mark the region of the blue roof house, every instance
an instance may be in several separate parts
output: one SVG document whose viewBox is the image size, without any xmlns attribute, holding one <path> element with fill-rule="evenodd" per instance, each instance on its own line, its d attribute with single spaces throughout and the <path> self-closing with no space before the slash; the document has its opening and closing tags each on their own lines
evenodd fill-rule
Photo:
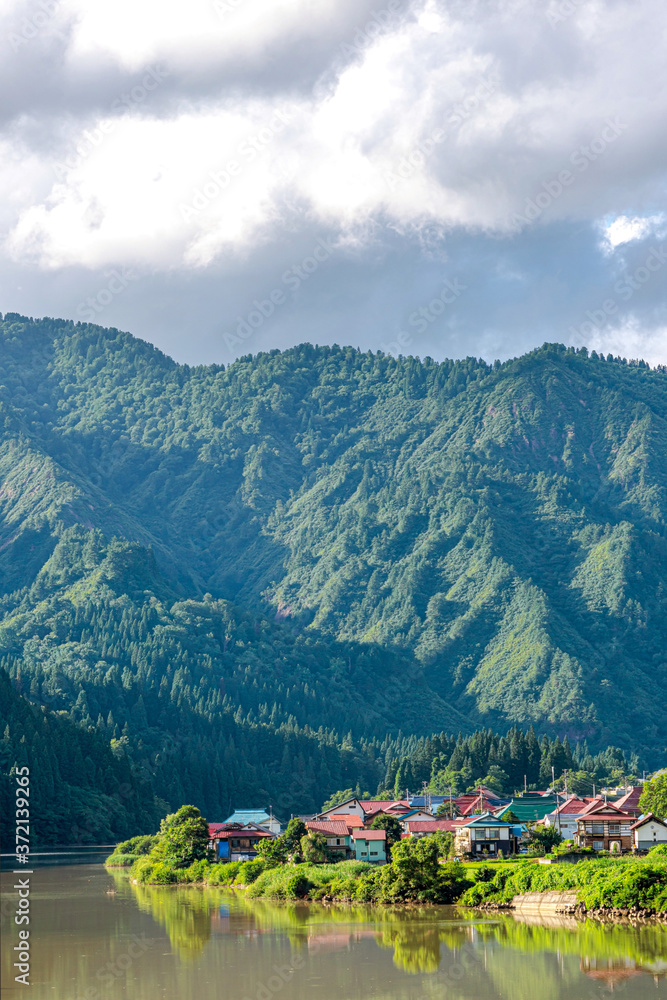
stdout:
<svg viewBox="0 0 667 1000">
<path fill-rule="evenodd" d="M 225 821 L 225 824 L 236 823 L 245 826 L 252 824 L 256 825 L 268 830 L 275 835 L 280 835 L 281 831 L 281 824 L 273 814 L 272 811 L 268 812 L 264 809 L 250 809 L 248 810 L 237 810 Z"/>
</svg>

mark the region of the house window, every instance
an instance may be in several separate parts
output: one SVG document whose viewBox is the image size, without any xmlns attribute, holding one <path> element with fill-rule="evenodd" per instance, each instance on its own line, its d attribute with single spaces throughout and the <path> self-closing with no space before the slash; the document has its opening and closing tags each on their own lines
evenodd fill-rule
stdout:
<svg viewBox="0 0 667 1000">
<path fill-rule="evenodd" d="M 593 823 L 591 826 L 591 831 L 594 836 L 604 835 L 604 823 Z"/>
<path fill-rule="evenodd" d="M 609 835 L 620 835 L 621 830 L 620 823 L 609 823 Z"/>
<path fill-rule="evenodd" d="M 594 840 L 593 843 L 593 849 L 597 851 L 600 851 L 604 849 L 604 841 L 598 840 Z"/>
<path fill-rule="evenodd" d="M 378 854 L 378 852 L 376 851 L 371 851 L 370 854 L 372 856 L 377 856 Z"/>
</svg>

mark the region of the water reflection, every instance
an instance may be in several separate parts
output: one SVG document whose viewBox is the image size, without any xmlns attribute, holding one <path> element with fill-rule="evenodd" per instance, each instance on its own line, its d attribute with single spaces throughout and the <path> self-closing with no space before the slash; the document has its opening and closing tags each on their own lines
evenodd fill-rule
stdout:
<svg viewBox="0 0 667 1000">
<path fill-rule="evenodd" d="M 410 974 L 446 972 L 450 980 L 450 995 L 457 996 L 456 982 L 469 974 L 470 968 L 492 953 L 494 960 L 490 976 L 499 994 L 510 997 L 539 996 L 545 1000 L 560 993 L 562 983 L 552 992 L 546 963 L 552 956 L 579 958 L 571 967 L 574 978 L 581 973 L 610 987 L 644 972 L 663 980 L 667 973 L 667 926 L 653 923 L 636 926 L 575 920 L 569 917 L 546 917 L 502 914 L 486 917 L 477 912 L 448 907 L 375 908 L 370 906 L 329 906 L 301 903 L 290 904 L 247 899 L 243 894 L 220 890 L 157 888 L 130 885 L 139 908 L 148 913 L 167 931 L 172 947 L 184 961 L 191 961 L 205 948 L 212 936 L 236 935 L 251 939 L 278 934 L 288 939 L 294 951 L 307 950 L 308 954 L 347 952 L 364 939 L 392 952 L 394 965 Z M 514 964 L 510 957 L 516 951 L 521 960 L 521 989 L 517 992 Z M 128 880 L 116 873 L 116 882 L 127 889 Z M 497 960 L 501 951 L 506 954 L 503 963 Z"/>
<path fill-rule="evenodd" d="M 570 918 L 543 920 L 532 916 L 486 915 L 453 907 L 375 908 L 367 906 L 332 907 L 253 900 L 224 890 L 136 887 L 121 873 L 90 866 L 36 870 L 31 882 L 32 1000 L 202 1000 L 367 1000 L 601 1000 L 612 991 L 621 992 L 622 1000 L 667 1000 L 667 927 L 659 925 L 636 927 L 573 922 Z M 15 935 L 5 923 L 2 936 L 2 984 L 12 983 Z M 3 891 L 11 896 L 14 875 L 2 875 Z"/>
</svg>

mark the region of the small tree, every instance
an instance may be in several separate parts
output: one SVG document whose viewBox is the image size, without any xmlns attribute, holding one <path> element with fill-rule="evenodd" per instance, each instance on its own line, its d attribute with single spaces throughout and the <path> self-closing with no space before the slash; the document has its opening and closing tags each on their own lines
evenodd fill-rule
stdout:
<svg viewBox="0 0 667 1000">
<path fill-rule="evenodd" d="M 184 868 L 199 860 L 205 859 L 207 855 L 209 837 L 208 822 L 202 817 L 199 809 L 191 805 L 184 805 L 174 814 L 169 815 L 161 821 L 160 834 L 160 841 L 157 849 L 161 857 L 168 863 L 177 868 Z"/>
<path fill-rule="evenodd" d="M 308 830 L 304 821 L 297 817 L 293 817 L 289 822 L 285 832 L 282 838 L 284 842 L 287 852 L 292 855 L 301 856 L 301 839 L 308 834 Z"/>
<path fill-rule="evenodd" d="M 302 855 L 305 861 L 312 864 L 321 864 L 328 860 L 328 853 L 326 837 L 320 832 L 316 831 L 312 831 L 307 835 L 302 837 L 300 846 Z"/>
<path fill-rule="evenodd" d="M 382 813 L 374 818 L 371 824 L 371 830 L 385 830 L 387 837 L 387 847 L 389 848 L 395 843 L 400 841 L 403 830 L 399 821 L 397 818 L 386 813 Z"/>
<path fill-rule="evenodd" d="M 556 827 L 540 825 L 532 828 L 530 832 L 531 842 L 540 847 L 547 853 L 563 841 L 560 831 Z"/>
<path fill-rule="evenodd" d="M 394 899 L 417 900 L 425 902 L 442 903 L 453 903 L 471 883 L 466 878 L 464 866 L 457 863 L 440 864 L 438 844 L 432 836 L 404 839 L 393 846 L 392 853 L 392 863 L 384 868 L 381 875 L 385 898 L 389 900 Z"/>
<path fill-rule="evenodd" d="M 454 856 L 454 836 L 452 832 L 439 830 L 432 835 L 432 838 L 438 846 L 439 856 L 441 858 L 446 858 Z"/>
<path fill-rule="evenodd" d="M 284 836 L 273 839 L 269 838 L 262 839 L 257 846 L 257 854 L 266 862 L 268 867 L 274 867 L 287 861 L 288 851 Z"/>
<path fill-rule="evenodd" d="M 639 806 L 645 813 L 650 812 L 655 816 L 661 820 L 667 819 L 667 771 L 655 776 L 645 783 L 643 789 L 639 802 Z"/>
</svg>

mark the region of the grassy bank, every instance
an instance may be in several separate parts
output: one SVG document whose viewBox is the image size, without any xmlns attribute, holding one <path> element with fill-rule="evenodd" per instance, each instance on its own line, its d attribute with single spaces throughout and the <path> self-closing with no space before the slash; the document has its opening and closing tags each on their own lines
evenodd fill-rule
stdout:
<svg viewBox="0 0 667 1000">
<path fill-rule="evenodd" d="M 611 908 L 644 909 L 667 914 L 667 861 L 663 859 L 598 859 L 577 864 L 538 865 L 527 861 L 501 864 L 471 865 L 457 862 L 439 863 L 437 857 L 414 857 L 414 849 L 409 849 L 389 864 L 378 868 L 363 862 L 350 861 L 333 864 L 268 864 L 262 860 L 216 864 L 201 860 L 181 870 L 146 856 L 134 861 L 131 870 L 132 879 L 141 885 L 199 885 L 243 888 L 249 897 L 282 900 L 302 899 L 366 903 L 459 903 L 466 906 L 510 905 L 514 896 L 533 891 L 574 891 L 587 911 Z"/>
<path fill-rule="evenodd" d="M 602 909 L 647 909 L 660 913 L 667 913 L 667 859 L 657 854 L 653 859 L 650 855 L 645 858 L 602 858 L 573 864 L 535 865 L 522 865 L 513 869 L 498 867 L 496 871 L 491 870 L 464 892 L 460 900 L 461 904 L 470 906 L 491 905 L 508 905 L 516 895 L 530 892 L 575 891 L 578 901 L 584 905 L 587 911 Z"/>
<path fill-rule="evenodd" d="M 117 844 L 112 854 L 104 862 L 106 867 L 113 868 L 128 868 L 143 856 L 147 856 L 159 841 L 159 835 L 145 835 L 135 837 Z"/>
</svg>

